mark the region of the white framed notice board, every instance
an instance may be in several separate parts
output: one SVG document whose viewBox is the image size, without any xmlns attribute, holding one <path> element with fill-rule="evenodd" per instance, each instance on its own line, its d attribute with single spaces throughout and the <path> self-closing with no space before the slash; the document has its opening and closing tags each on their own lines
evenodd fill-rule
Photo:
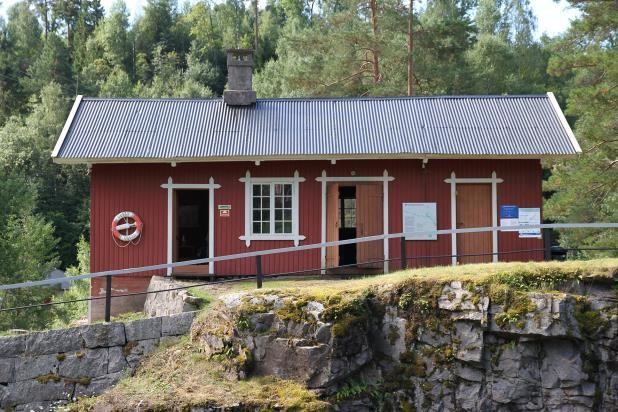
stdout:
<svg viewBox="0 0 618 412">
<path fill-rule="evenodd" d="M 437 229 L 437 220 L 436 203 L 402 203 L 403 217 L 403 229 L 406 240 L 437 240 L 437 233 L 419 233 L 417 232 L 436 231 Z"/>
</svg>

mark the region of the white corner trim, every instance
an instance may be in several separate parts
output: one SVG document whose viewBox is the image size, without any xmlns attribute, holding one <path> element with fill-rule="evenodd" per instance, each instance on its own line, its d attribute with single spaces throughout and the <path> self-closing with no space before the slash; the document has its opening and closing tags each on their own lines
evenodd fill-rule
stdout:
<svg viewBox="0 0 618 412">
<path fill-rule="evenodd" d="M 215 185 L 212 175 L 209 179 L 209 185 L 210 187 L 208 191 L 209 193 L 209 234 L 208 232 L 209 240 L 209 258 L 215 257 L 215 227 L 214 215 L 215 217 L 215 190 L 213 189 L 220 187 L 220 185 Z M 208 271 L 210 275 L 214 274 L 214 267 L 215 261 L 209 263 Z"/>
<path fill-rule="evenodd" d="M 454 171 L 451 174 L 450 179 L 446 179 L 445 182 L 450 183 L 451 205 L 451 229 L 455 230 L 457 225 L 456 223 L 457 217 L 457 204 L 456 175 Z M 455 233 L 451 233 L 451 260 L 453 266 L 457 265 L 457 236 Z"/>
<path fill-rule="evenodd" d="M 327 197 L 327 182 L 325 179 L 327 175 L 325 170 L 323 170 L 321 176 L 322 177 L 321 184 L 321 243 L 325 243 L 327 235 L 327 222 L 326 218 L 327 202 L 326 195 Z M 326 247 L 322 246 L 320 249 L 321 260 L 320 261 L 321 274 L 326 274 Z"/>
<path fill-rule="evenodd" d="M 552 106 L 561 124 L 568 136 L 576 152 L 581 153 L 582 151 L 580 146 L 568 122 L 553 93 L 554 92 L 547 92 L 547 95 Z"/>
<path fill-rule="evenodd" d="M 167 264 L 173 264 L 173 189 L 205 190 L 209 190 L 209 227 L 208 232 L 209 254 L 209 258 L 214 258 L 215 234 L 215 224 L 214 220 L 215 212 L 215 205 L 214 190 L 222 187 L 214 182 L 214 178 L 211 176 L 208 184 L 182 184 L 174 183 L 171 176 L 167 179 L 167 183 L 161 184 L 161 188 L 167 189 Z M 210 274 L 214 274 L 214 262 L 210 262 L 208 270 Z M 167 267 L 167 276 L 172 276 L 172 267 Z"/>
<path fill-rule="evenodd" d="M 171 176 L 168 178 L 167 189 L 167 263 L 171 264 L 173 260 L 173 180 Z M 168 266 L 167 271 L 167 276 L 172 276 L 172 268 Z"/>
<path fill-rule="evenodd" d="M 497 195 L 497 184 L 503 182 L 503 179 L 498 178 L 494 170 L 491 178 L 457 178 L 453 170 L 450 177 L 443 181 L 450 184 L 451 194 L 451 229 L 457 229 L 457 184 L 475 184 L 473 183 L 491 184 L 492 227 L 497 227 L 498 218 Z M 495 229 L 492 233 L 492 262 L 498 262 L 498 234 Z M 457 265 L 457 234 L 451 234 L 451 252 L 452 256 L 451 260 L 453 265 Z"/>
<path fill-rule="evenodd" d="M 295 170 L 293 177 L 252 177 L 248 169 L 244 177 L 239 178 L 239 181 L 245 183 L 245 233 L 238 238 L 244 241 L 247 248 L 253 240 L 290 240 L 294 242 L 294 246 L 298 246 L 300 242 L 305 239 L 305 236 L 299 234 L 299 183 L 304 182 L 305 178 L 299 176 L 298 170 Z M 252 185 L 258 183 L 272 184 L 283 183 L 292 183 L 292 233 L 284 234 L 277 234 L 273 233 L 267 234 L 252 234 Z M 274 191 L 271 191 L 271 221 L 271 228 L 273 227 L 274 217 Z"/>
<path fill-rule="evenodd" d="M 497 208 L 497 186 L 498 180 L 496 177 L 496 172 L 492 170 L 492 189 L 491 187 L 492 195 L 492 227 L 498 227 Z M 495 229 L 492 232 L 492 262 L 497 263 L 499 259 L 498 258 L 498 233 Z"/>
<path fill-rule="evenodd" d="M 383 234 L 385 235 L 389 234 L 389 204 L 388 175 L 388 171 L 385 169 L 383 172 L 383 223 Z M 384 265 L 384 273 L 389 273 L 389 241 L 386 237 L 383 241 Z"/>
<path fill-rule="evenodd" d="M 73 121 L 75 115 L 78 109 L 83 97 L 82 95 L 78 95 L 75 100 L 71 110 L 67 119 L 64 125 L 58 140 L 52 152 L 51 157 L 53 158 L 57 157 L 60 150 L 69 131 Z"/>
</svg>

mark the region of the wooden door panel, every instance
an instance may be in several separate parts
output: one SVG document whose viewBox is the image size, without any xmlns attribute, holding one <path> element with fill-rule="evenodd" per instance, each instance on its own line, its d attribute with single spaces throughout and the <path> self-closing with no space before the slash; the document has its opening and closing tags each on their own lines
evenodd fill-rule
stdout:
<svg viewBox="0 0 618 412">
<path fill-rule="evenodd" d="M 491 184 L 459 184 L 457 187 L 457 217 L 456 228 L 488 227 L 492 225 L 492 217 Z M 480 233 L 471 233 L 457 234 L 457 254 L 460 255 L 486 253 L 491 253 L 493 249 L 492 244 L 492 232 L 482 232 Z M 492 256 L 488 254 L 480 256 L 458 256 L 458 262 L 463 264 L 472 263 L 484 263 L 492 261 Z"/>
<path fill-rule="evenodd" d="M 339 201 L 339 185 L 335 183 L 328 183 L 327 188 L 326 223 L 327 233 L 326 242 L 339 241 L 339 215 L 338 211 Z M 327 268 L 337 267 L 339 264 L 339 246 L 326 247 L 326 264 Z"/>
<path fill-rule="evenodd" d="M 356 189 L 357 221 L 357 237 L 363 237 L 383 234 L 383 209 L 382 186 L 377 184 L 357 184 Z M 382 241 L 371 241 L 357 244 L 357 261 L 360 267 L 371 268 L 383 268 L 383 262 L 377 263 L 362 264 L 362 262 L 381 260 L 384 258 Z"/>
</svg>

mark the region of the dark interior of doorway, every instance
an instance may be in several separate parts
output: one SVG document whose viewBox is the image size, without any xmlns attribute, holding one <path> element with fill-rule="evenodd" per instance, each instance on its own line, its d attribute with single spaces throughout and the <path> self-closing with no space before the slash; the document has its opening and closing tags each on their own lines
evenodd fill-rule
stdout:
<svg viewBox="0 0 618 412">
<path fill-rule="evenodd" d="M 196 259 L 207 258 L 209 253 L 209 241 L 208 190 L 178 190 L 176 194 L 177 198 L 177 217 L 176 234 L 177 252 L 176 261 L 183 261 Z"/>
<path fill-rule="evenodd" d="M 356 220 L 356 186 L 340 186 L 339 189 L 339 240 L 353 239 L 357 237 Z M 357 263 L 356 243 L 348 245 L 339 245 L 339 265 L 353 265 Z"/>
</svg>

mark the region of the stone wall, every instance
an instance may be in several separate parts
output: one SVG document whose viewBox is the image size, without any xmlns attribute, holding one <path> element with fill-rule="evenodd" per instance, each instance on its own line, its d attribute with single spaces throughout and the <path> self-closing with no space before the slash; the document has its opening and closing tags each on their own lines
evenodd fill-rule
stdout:
<svg viewBox="0 0 618 412">
<path fill-rule="evenodd" d="M 188 289 L 181 289 L 177 290 L 171 290 L 166 292 L 152 293 L 148 294 L 144 306 L 144 312 L 150 316 L 165 316 L 198 310 L 203 302 L 200 298 L 193 296 Z M 164 290 L 180 286 L 181 284 L 165 277 L 155 276 L 151 278 L 147 291 Z"/>
<path fill-rule="evenodd" d="M 21 411 L 39 410 L 44 411 L 51 409 L 55 405 L 66 404 L 78 397 L 97 395 L 116 383 L 123 377 L 132 374 L 144 355 L 150 352 L 160 343 L 176 339 L 189 331 L 195 314 L 191 312 L 178 315 L 151 318 L 123 323 L 103 323 L 67 329 L 54 330 L 10 337 L 0 337 L 0 411 L 10 410 Z"/>
</svg>

